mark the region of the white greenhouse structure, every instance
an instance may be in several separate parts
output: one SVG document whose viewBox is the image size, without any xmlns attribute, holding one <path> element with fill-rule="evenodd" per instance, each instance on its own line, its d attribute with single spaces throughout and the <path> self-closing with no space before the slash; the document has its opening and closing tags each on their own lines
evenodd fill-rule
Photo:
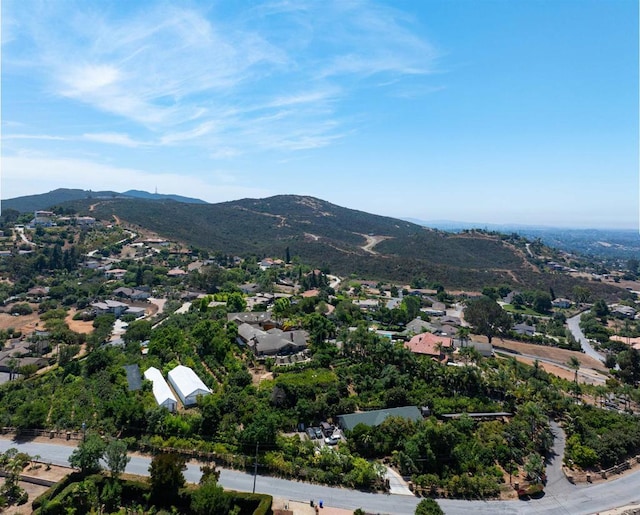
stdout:
<svg viewBox="0 0 640 515">
<path fill-rule="evenodd" d="M 191 406 L 197 404 L 197 395 L 209 395 L 211 391 L 191 368 L 182 365 L 178 365 L 168 373 L 168 381 L 178 395 L 185 406 Z"/>
<path fill-rule="evenodd" d="M 175 412 L 177 408 L 177 401 L 169 386 L 159 370 L 153 367 L 151 367 L 144 372 L 145 378 L 151 381 L 153 384 L 152 390 L 155 398 L 159 406 L 167 408 L 171 412 Z"/>
</svg>

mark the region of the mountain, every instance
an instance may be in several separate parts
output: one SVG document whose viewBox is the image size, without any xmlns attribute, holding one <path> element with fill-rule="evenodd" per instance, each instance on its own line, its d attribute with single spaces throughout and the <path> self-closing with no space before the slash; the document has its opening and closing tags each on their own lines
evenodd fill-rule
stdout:
<svg viewBox="0 0 640 515">
<path fill-rule="evenodd" d="M 72 189 L 67 189 L 61 188 L 45 193 L 2 200 L 2 209 L 14 209 L 21 212 L 30 212 L 38 210 L 46 210 L 52 207 L 65 202 L 86 199 L 111 198 L 120 196 L 122 194 L 111 191 L 104 191 L 94 192 L 90 190 Z"/>
<path fill-rule="evenodd" d="M 553 289 L 557 296 L 570 296 L 575 284 L 587 284 L 568 275 L 542 273 L 527 257 L 523 240 L 482 232 L 447 233 L 427 228 L 405 221 L 341 207 L 313 197 L 289 195 L 282 195 L 263 199 L 246 199 L 216 204 L 189 204 L 170 201 L 123 198 L 87 199 L 74 201 L 70 204 L 80 212 L 86 212 L 99 219 L 111 221 L 116 217 L 123 223 L 145 228 L 171 240 L 180 241 L 195 248 L 231 255 L 284 258 L 287 247 L 291 256 L 319 268 L 327 267 L 336 274 L 372 279 L 408 282 L 417 279 L 424 284 L 440 283 L 449 289 L 478 289 L 488 285 L 510 284 L 519 289 Z M 590 289 L 605 296 L 620 289 L 606 284 L 589 283 Z"/>
<path fill-rule="evenodd" d="M 121 193 L 110 191 L 96 191 L 76 189 L 67 189 L 61 188 L 45 193 L 2 200 L 2 209 L 14 209 L 20 212 L 30 212 L 38 210 L 46 210 L 65 202 L 88 199 L 93 200 L 120 198 L 139 198 L 149 200 L 172 200 L 177 202 L 190 203 L 206 204 L 206 202 L 198 199 L 176 195 L 172 195 L 154 194 L 138 190 L 131 190 Z"/>
<path fill-rule="evenodd" d="M 172 200 L 177 202 L 199 204 L 206 204 L 207 202 L 199 199 L 172 194 L 165 194 L 151 193 L 139 190 L 129 190 L 122 193 L 123 196 L 130 197 L 140 198 L 150 200 Z"/>
</svg>

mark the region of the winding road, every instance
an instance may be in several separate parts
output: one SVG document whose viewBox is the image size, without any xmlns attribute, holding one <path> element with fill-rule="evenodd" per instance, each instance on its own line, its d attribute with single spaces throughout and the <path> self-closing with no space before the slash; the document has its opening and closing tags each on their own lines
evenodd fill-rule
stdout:
<svg viewBox="0 0 640 515">
<path fill-rule="evenodd" d="M 556 423 L 550 424 L 555 436 L 554 451 L 547 468 L 548 481 L 545 496 L 540 499 L 525 501 L 472 501 L 439 499 L 438 503 L 447 514 L 471 515 L 562 514 L 589 515 L 615 507 L 636 502 L 640 499 L 640 472 L 630 473 L 617 479 L 595 485 L 572 485 L 565 479 L 560 467 L 564 450 L 564 434 Z M 256 483 L 256 491 L 285 499 L 305 502 L 322 499 L 327 506 L 354 510 L 360 508 L 373 513 L 400 515 L 413 515 L 419 500 L 416 496 L 377 494 L 305 483 L 258 475 Z M 40 455 L 42 460 L 68 467 L 68 458 L 74 448 L 70 445 L 35 442 L 18 442 L 8 439 L 0 439 L 0 452 L 12 447 L 32 455 Z M 224 488 L 240 491 L 251 491 L 253 486 L 253 475 L 237 471 L 221 469 L 220 483 Z M 126 471 L 133 474 L 147 475 L 151 459 L 145 456 L 132 455 Z M 198 483 L 201 474 L 197 465 L 189 464 L 184 474 L 188 482 Z"/>
<path fill-rule="evenodd" d="M 571 318 L 567 319 L 567 325 L 575 339 L 580 343 L 584 353 L 604 363 L 605 362 L 605 358 L 593 348 L 579 326 L 582 313 L 580 313 Z"/>
</svg>

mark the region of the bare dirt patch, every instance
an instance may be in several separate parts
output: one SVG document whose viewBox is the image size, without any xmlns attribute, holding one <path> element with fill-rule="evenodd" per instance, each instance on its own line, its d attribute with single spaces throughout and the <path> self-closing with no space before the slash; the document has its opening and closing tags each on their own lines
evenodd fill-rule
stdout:
<svg viewBox="0 0 640 515">
<path fill-rule="evenodd" d="M 252 378 L 252 383 L 257 386 L 259 383 L 265 380 L 273 379 L 273 373 L 268 371 L 263 367 L 257 367 L 253 368 L 249 368 L 249 371 Z"/>
<path fill-rule="evenodd" d="M 88 334 L 92 333 L 94 329 L 92 321 L 73 320 L 73 316 L 78 312 L 74 309 L 71 309 L 69 313 L 65 319 L 65 322 L 69 328 L 71 330 L 77 333 L 84 334 Z"/>
<path fill-rule="evenodd" d="M 513 352 L 530 355 L 554 361 L 560 364 L 568 363 L 571 357 L 577 357 L 583 367 L 589 368 L 600 371 L 606 372 L 607 368 L 600 361 L 590 357 L 579 351 L 571 351 L 548 346 L 531 344 L 509 340 L 494 340 L 492 345 L 504 348 Z"/>
<path fill-rule="evenodd" d="M 0 329 L 5 330 L 11 328 L 22 331 L 23 334 L 27 334 L 33 332 L 40 322 L 40 317 L 37 311 L 37 307 L 36 305 L 35 310 L 32 314 L 26 315 L 14 316 L 9 313 L 0 313 Z"/>
<path fill-rule="evenodd" d="M 360 234 L 362 233 L 356 233 L 365 238 L 366 244 L 360 248 L 364 251 L 374 255 L 380 254 L 372 249 L 379 243 L 387 239 L 391 238 L 390 236 L 370 235 Z"/>
<path fill-rule="evenodd" d="M 547 372 L 563 379 L 570 381 L 574 379 L 574 372 L 568 370 L 559 366 L 544 362 L 539 362 L 540 367 Z M 518 357 L 517 359 L 518 361 L 532 366 L 535 360 L 531 358 L 523 357 Z"/>
</svg>

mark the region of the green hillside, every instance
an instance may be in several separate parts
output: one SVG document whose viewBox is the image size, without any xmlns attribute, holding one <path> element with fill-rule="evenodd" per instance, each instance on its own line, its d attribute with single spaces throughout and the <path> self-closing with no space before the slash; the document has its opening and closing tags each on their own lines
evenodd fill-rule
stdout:
<svg viewBox="0 0 640 515">
<path fill-rule="evenodd" d="M 113 220 L 114 214 L 124 223 L 145 228 L 167 238 L 210 251 L 243 256 L 284 257 L 288 247 L 291 255 L 312 266 L 327 267 L 334 273 L 370 279 L 410 282 L 418 277 L 428 283 L 438 282 L 450 289 L 480 289 L 485 286 L 508 283 L 519 289 L 536 288 L 546 290 L 551 286 L 557 295 L 570 296 L 575 285 L 587 282 L 564 275 L 538 272 L 518 249 L 498 235 L 474 232 L 459 234 L 444 233 L 404 221 L 340 207 L 319 199 L 303 196 L 283 195 L 262 199 L 247 199 L 216 204 L 188 204 L 170 201 L 111 198 L 75 201 L 71 204 L 78 210 L 104 220 Z M 589 286 L 603 296 L 619 296 L 620 289 L 604 284 L 590 282 Z"/>
</svg>

